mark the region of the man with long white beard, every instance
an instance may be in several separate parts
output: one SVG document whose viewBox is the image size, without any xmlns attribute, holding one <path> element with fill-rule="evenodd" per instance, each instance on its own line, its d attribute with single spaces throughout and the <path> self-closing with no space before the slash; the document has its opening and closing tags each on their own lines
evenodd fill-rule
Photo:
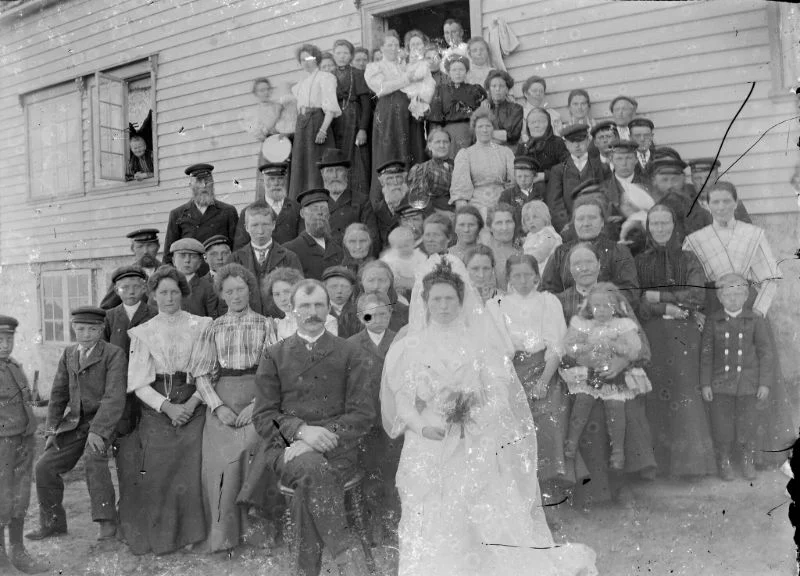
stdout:
<svg viewBox="0 0 800 576">
<path fill-rule="evenodd" d="M 330 192 L 330 216 L 329 220 L 331 236 L 337 243 L 342 244 L 345 230 L 350 224 L 358 222 L 367 226 L 374 247 L 378 244 L 378 235 L 376 218 L 370 201 L 365 195 L 350 188 L 350 170 L 351 162 L 341 149 L 327 149 L 318 163 L 325 189 Z"/>
<path fill-rule="evenodd" d="M 164 263 L 172 265 L 171 244 L 181 238 L 194 238 L 201 243 L 213 236 L 220 234 L 226 236 L 233 245 L 238 218 L 238 214 L 234 206 L 216 200 L 214 190 L 214 181 L 212 173 L 214 166 L 209 164 L 195 164 L 185 169 L 185 174 L 189 177 L 192 199 L 171 211 L 169 215 L 164 248 Z M 204 262 L 198 272 L 201 276 L 209 272 L 208 265 Z"/>
<path fill-rule="evenodd" d="M 381 247 L 388 247 L 388 236 L 391 231 L 400 224 L 400 217 L 399 210 L 402 204 L 407 203 L 407 197 L 409 189 L 407 178 L 408 174 L 404 163 L 400 160 L 391 160 L 377 168 L 382 193 L 382 197 L 375 208 L 375 214 Z"/>
<path fill-rule="evenodd" d="M 134 231 L 126 235 L 131 241 L 131 251 L 133 254 L 133 265 L 141 267 L 148 276 L 163 263 L 157 258 L 157 254 L 160 248 L 160 242 L 158 236 L 159 231 L 156 229 L 148 228 Z M 115 289 L 114 283 L 112 282 L 106 294 L 101 302 L 100 307 L 106 310 L 110 310 L 120 305 L 122 301 Z M 147 295 L 142 301 L 147 302 Z"/>
<path fill-rule="evenodd" d="M 329 267 L 341 264 L 344 254 L 341 245 L 331 237 L 329 220 L 330 216 L 330 192 L 325 189 L 311 189 L 301 193 L 297 198 L 300 205 L 300 213 L 305 225 L 305 230 L 295 239 L 285 244 L 284 248 L 296 254 L 300 261 L 305 278 L 321 280 L 324 270 Z"/>
<path fill-rule="evenodd" d="M 279 244 L 284 244 L 296 238 L 301 230 L 301 223 L 298 203 L 288 197 L 288 162 L 266 162 L 258 166 L 264 181 L 264 186 L 256 190 L 255 204 L 267 203 L 278 216 L 272 234 L 272 240 Z M 246 216 L 247 206 L 240 212 L 233 249 L 235 251 L 250 244 L 251 239 L 246 229 Z"/>
</svg>

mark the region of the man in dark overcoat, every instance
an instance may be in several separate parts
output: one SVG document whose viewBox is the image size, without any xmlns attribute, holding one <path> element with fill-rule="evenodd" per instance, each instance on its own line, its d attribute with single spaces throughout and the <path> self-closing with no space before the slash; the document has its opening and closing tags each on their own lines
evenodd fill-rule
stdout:
<svg viewBox="0 0 800 576">
<path fill-rule="evenodd" d="M 243 211 L 250 243 L 233 252 L 231 262 L 240 264 L 253 273 L 260 287 L 264 277 L 278 267 L 289 267 L 302 271 L 302 266 L 298 256 L 275 241 L 273 231 L 276 225 L 276 214 L 266 202 L 258 202 L 249 206 Z M 266 299 L 260 290 L 250 294 L 250 306 L 254 312 L 264 315 L 268 315 Z"/>
<path fill-rule="evenodd" d="M 265 185 L 265 191 L 263 195 L 257 195 L 254 204 L 267 203 L 277 215 L 276 223 L 271 237 L 274 241 L 282 245 L 296 238 L 302 229 L 303 224 L 300 218 L 300 209 L 298 203 L 288 197 L 288 162 L 265 162 L 259 166 Z M 245 226 L 248 207 L 245 207 L 240 214 L 233 246 L 234 251 L 245 246 L 251 241 Z"/>
<path fill-rule="evenodd" d="M 186 168 L 185 173 L 188 176 L 193 197 L 190 201 L 172 210 L 169 215 L 164 248 L 164 263 L 172 264 L 172 244 L 181 238 L 194 238 L 201 243 L 213 236 L 219 234 L 225 235 L 233 245 L 238 219 L 238 214 L 234 206 L 227 204 L 216 199 L 214 191 L 213 164 L 196 164 Z M 199 274 L 204 275 L 208 273 L 208 265 L 204 261 Z"/>
<path fill-rule="evenodd" d="M 109 448 L 114 438 L 115 429 L 124 409 L 126 392 L 126 358 L 123 349 L 102 340 L 106 312 L 100 308 L 85 306 L 71 311 L 71 323 L 77 342 L 64 350 L 58 365 L 51 392 L 45 429 L 46 441 L 44 452 L 35 465 L 35 478 L 40 510 L 40 528 L 26 535 L 28 539 L 39 540 L 67 533 L 67 521 L 63 503 L 64 484 L 62 476 L 74 468 L 81 457 L 85 455 L 86 478 L 91 502 L 92 520 L 100 524 L 99 540 L 113 539 L 116 532 L 116 511 L 115 492 L 108 465 Z"/>
<path fill-rule="evenodd" d="M 298 197 L 301 215 L 305 225 L 305 230 L 294 240 L 285 244 L 284 248 L 296 254 L 300 261 L 305 277 L 320 280 L 325 269 L 329 267 L 341 264 L 344 254 L 342 246 L 331 237 L 329 220 L 330 216 L 330 193 L 325 189 L 313 189 L 302 192 Z"/>
<path fill-rule="evenodd" d="M 329 310 L 329 299 L 324 287 L 319 281 L 306 279 L 297 284 L 290 300 L 298 319 L 298 332 L 285 340 L 269 347 L 262 359 L 256 375 L 257 388 L 253 420 L 256 430 L 269 444 L 267 460 L 283 485 L 293 488 L 292 512 L 299 538 L 295 560 L 296 575 L 317 576 L 320 572 L 323 547 L 327 548 L 344 575 L 364 576 L 368 574 L 365 559 L 356 534 L 347 525 L 344 498 L 344 485 L 356 472 L 359 453 L 359 441 L 374 423 L 375 410 L 361 354 L 355 345 L 326 332 L 324 322 Z"/>
</svg>

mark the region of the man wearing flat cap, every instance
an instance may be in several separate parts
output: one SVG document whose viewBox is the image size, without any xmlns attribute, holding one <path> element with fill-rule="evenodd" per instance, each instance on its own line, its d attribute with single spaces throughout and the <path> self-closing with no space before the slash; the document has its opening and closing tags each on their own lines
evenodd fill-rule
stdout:
<svg viewBox="0 0 800 576">
<path fill-rule="evenodd" d="M 616 125 L 612 120 L 598 121 L 591 129 L 590 133 L 592 140 L 589 149 L 589 155 L 598 157 L 602 163 L 608 165 L 613 171 L 614 167 L 612 160 L 612 147 L 619 139 Z"/>
<path fill-rule="evenodd" d="M 250 243 L 238 249 L 231 255 L 231 262 L 240 264 L 252 272 L 260 287 L 264 277 L 278 267 L 287 267 L 302 270 L 302 266 L 298 256 L 275 241 L 273 232 L 276 224 L 276 214 L 266 202 L 257 202 L 249 206 L 243 211 Z M 253 311 L 263 315 L 268 315 L 268 303 L 263 293 L 259 290 L 250 293 L 250 306 Z"/>
<path fill-rule="evenodd" d="M 631 140 L 630 130 L 628 126 L 631 120 L 635 117 L 638 107 L 638 103 L 634 98 L 622 95 L 619 95 L 611 101 L 609 108 L 615 122 L 620 139 Z"/>
<path fill-rule="evenodd" d="M 232 252 L 229 238 L 223 235 L 215 235 L 203 242 L 203 246 L 205 251 L 204 258 L 210 269 L 209 274 L 209 279 L 213 281 L 218 269 L 230 262 Z"/>
<path fill-rule="evenodd" d="M 214 191 L 213 164 L 194 164 L 184 171 L 188 177 L 193 198 L 188 202 L 170 211 L 166 234 L 164 263 L 172 264 L 172 244 L 179 239 L 188 238 L 196 239 L 201 243 L 213 236 L 219 234 L 226 236 L 233 245 L 238 218 L 238 213 L 233 206 L 216 200 Z M 206 275 L 208 266 L 203 262 L 201 273 Z"/>
<path fill-rule="evenodd" d="M 631 120 L 628 125 L 630 133 L 630 139 L 638 144 L 637 156 L 639 168 L 643 173 L 647 173 L 654 158 L 655 145 L 654 144 L 654 123 L 649 119 L 642 117 L 638 117 Z"/>
<path fill-rule="evenodd" d="M 112 539 L 116 532 L 116 507 L 115 492 L 108 465 L 109 450 L 125 405 L 127 360 L 124 351 L 119 347 L 103 341 L 106 311 L 98 307 L 84 306 L 71 311 L 71 326 L 78 344 L 68 346 L 61 356 L 51 391 L 45 429 L 46 441 L 44 452 L 36 463 L 35 475 L 40 511 L 40 528 L 26 535 L 28 539 L 39 540 L 67 533 L 67 521 L 63 503 L 64 484 L 62 476 L 74 468 L 81 456 L 85 456 L 86 477 L 91 503 L 92 520 L 100 524 L 99 540 Z"/>
<path fill-rule="evenodd" d="M 47 571 L 47 567 L 30 556 L 24 547 L 23 538 L 24 521 L 29 505 L 37 423 L 32 408 L 31 392 L 21 364 L 11 357 L 18 320 L 12 317 L 0 314 L 0 573 L 38 573 Z M 9 529 L 9 548 L 7 553 L 5 546 L 5 528 Z"/>
<path fill-rule="evenodd" d="M 131 251 L 134 257 L 132 264 L 141 267 L 148 276 L 163 263 L 157 258 L 157 254 L 160 247 L 160 242 L 158 236 L 159 230 L 152 228 L 146 228 L 133 231 L 126 235 L 131 241 Z M 106 294 L 100 303 L 100 307 L 106 310 L 109 310 L 117 306 L 122 302 L 115 290 L 113 279 Z"/>
<path fill-rule="evenodd" d="M 388 235 L 400 222 L 397 210 L 408 194 L 409 190 L 407 179 L 408 173 L 404 162 L 399 159 L 392 159 L 377 167 L 379 186 L 372 189 L 371 200 L 374 207 L 380 241 L 380 246 L 378 250 L 388 246 Z"/>
<path fill-rule="evenodd" d="M 323 272 L 328 267 L 340 264 L 343 258 L 343 247 L 331 237 L 329 221 L 330 213 L 330 193 L 325 189 L 310 189 L 300 194 L 298 198 L 301 217 L 304 222 L 305 230 L 294 240 L 286 244 L 284 248 L 296 254 L 300 261 L 305 277 L 320 280 Z"/>
<path fill-rule="evenodd" d="M 268 204 L 277 217 L 272 235 L 272 240 L 282 245 L 296 238 L 302 228 L 299 206 L 295 200 L 288 198 L 288 162 L 266 162 L 258 166 L 264 181 L 264 194 L 259 196 L 258 191 L 254 204 Z M 248 208 L 246 207 L 242 210 L 237 226 L 236 235 L 233 246 L 234 251 L 246 246 L 250 243 L 250 238 L 246 228 L 246 212 Z"/>
<path fill-rule="evenodd" d="M 214 289 L 210 275 L 201 275 L 200 271 L 201 267 L 205 263 L 203 259 L 205 252 L 204 245 L 194 238 L 183 238 L 173 243 L 171 247 L 171 255 L 176 269 L 184 275 L 191 289 L 191 294 L 183 298 L 181 306 L 182 310 L 194 315 L 215 318 L 220 315 L 219 299 Z"/>
<path fill-rule="evenodd" d="M 364 193 L 352 189 L 350 185 L 350 170 L 351 162 L 345 153 L 341 149 L 325 149 L 321 159 L 317 164 L 321 173 L 324 188 L 330 192 L 330 220 L 331 236 L 337 243 L 342 244 L 345 230 L 351 223 L 363 223 L 369 231 L 373 247 L 377 247 L 379 243 L 376 218 L 370 200 Z"/>
<path fill-rule="evenodd" d="M 708 209 L 708 196 L 707 191 L 719 178 L 719 169 L 721 165 L 718 159 L 711 157 L 704 157 L 690 160 L 687 162 L 690 168 L 691 174 L 691 178 L 696 194 L 700 195 L 697 203 L 702 209 L 703 221 L 704 225 L 710 225 L 714 221 Z M 741 199 L 739 199 L 735 210 L 734 217 L 735 220 L 752 224 L 752 221 Z"/>
<path fill-rule="evenodd" d="M 561 230 L 571 218 L 572 212 L 572 193 L 577 186 L 583 182 L 592 179 L 602 181 L 609 177 L 611 173 L 610 168 L 601 162 L 599 157 L 588 155 L 588 148 L 590 141 L 588 124 L 573 124 L 562 129 L 562 135 L 570 155 L 564 160 L 552 168 L 548 185 L 546 202 L 550 210 L 553 225 L 556 230 Z"/>
<path fill-rule="evenodd" d="M 515 184 L 505 189 L 500 196 L 498 202 L 508 204 L 514 208 L 514 216 L 518 231 L 521 230 L 521 212 L 524 205 L 534 200 L 546 201 L 546 183 L 542 181 L 535 182 L 537 173 L 543 172 L 536 159 L 526 155 L 517 155 L 514 160 L 514 172 Z"/>
</svg>

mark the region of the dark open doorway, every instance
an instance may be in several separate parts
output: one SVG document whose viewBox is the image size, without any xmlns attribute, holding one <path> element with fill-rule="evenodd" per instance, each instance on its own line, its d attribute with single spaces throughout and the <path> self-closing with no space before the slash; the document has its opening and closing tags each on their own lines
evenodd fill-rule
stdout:
<svg viewBox="0 0 800 576">
<path fill-rule="evenodd" d="M 464 29 L 464 42 L 470 38 L 470 11 L 469 0 L 457 0 L 447 2 L 430 4 L 399 13 L 394 13 L 385 17 L 387 28 L 396 30 L 402 40 L 407 32 L 413 29 L 419 29 L 432 40 L 444 46 L 443 33 L 443 25 L 446 20 L 451 18 L 460 22 Z"/>
</svg>

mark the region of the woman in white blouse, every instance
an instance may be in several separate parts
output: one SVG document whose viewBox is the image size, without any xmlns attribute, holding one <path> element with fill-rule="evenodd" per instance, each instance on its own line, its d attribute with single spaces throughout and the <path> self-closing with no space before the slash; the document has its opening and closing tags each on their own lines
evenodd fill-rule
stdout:
<svg viewBox="0 0 800 576">
<path fill-rule="evenodd" d="M 331 125 L 334 119 L 342 114 L 336 95 L 337 81 L 335 75 L 318 69 L 323 55 L 316 46 L 307 44 L 300 47 L 297 53 L 299 61 L 307 76 L 292 88 L 297 101 L 298 114 L 291 158 L 290 197 L 295 200 L 301 192 L 310 189 L 323 187 L 323 182 L 317 164 L 326 148 L 336 148 Z"/>
<path fill-rule="evenodd" d="M 155 271 L 148 281 L 149 290 L 159 309 L 158 316 L 129 330 L 131 345 L 128 372 L 128 393 L 134 392 L 142 406 L 142 415 L 131 441 L 125 444 L 126 450 L 117 456 L 137 465 L 142 473 L 120 477 L 120 524 L 124 537 L 134 554 L 165 554 L 205 540 L 206 534 L 201 478 L 201 458 L 205 410 L 194 382 L 193 350 L 202 333 L 211 322 L 211 318 L 195 316 L 181 310 L 181 300 L 190 294 L 190 288 L 184 276 L 171 266 L 162 266 Z"/>
</svg>

